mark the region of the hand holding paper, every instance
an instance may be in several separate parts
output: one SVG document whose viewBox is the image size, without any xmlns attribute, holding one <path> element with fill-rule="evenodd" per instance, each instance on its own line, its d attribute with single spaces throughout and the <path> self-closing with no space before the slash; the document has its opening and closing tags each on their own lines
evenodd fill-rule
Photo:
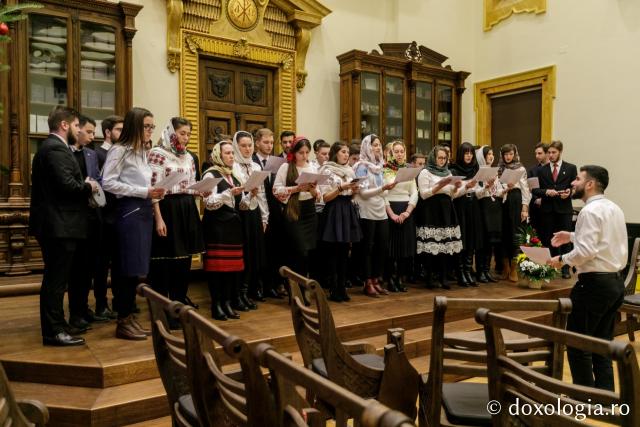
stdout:
<svg viewBox="0 0 640 427">
<path fill-rule="evenodd" d="M 397 172 L 394 183 L 398 183 L 405 182 L 414 180 L 418 176 L 422 169 L 418 168 L 408 168 L 400 168 Z"/>
<path fill-rule="evenodd" d="M 176 185 L 182 181 L 188 179 L 188 176 L 184 173 L 178 172 L 174 172 L 155 184 L 155 188 L 163 189 L 165 190 L 169 190 Z"/>
<path fill-rule="evenodd" d="M 278 156 L 269 156 L 267 159 L 265 166 L 263 168 L 264 171 L 268 171 L 272 173 L 277 173 L 278 170 L 283 163 L 285 163 L 286 159 Z"/>
<path fill-rule="evenodd" d="M 196 191 L 201 193 L 212 192 L 218 184 L 222 179 L 222 178 L 207 177 L 202 180 L 188 187 L 188 189 Z"/>
<path fill-rule="evenodd" d="M 303 173 L 297 178 L 295 182 L 300 185 L 305 184 L 310 184 L 314 183 L 320 185 L 325 183 L 329 179 L 330 175 L 318 174 L 305 172 L 301 172 Z"/>
<path fill-rule="evenodd" d="M 515 185 L 520 179 L 521 178 L 524 171 L 519 169 L 514 170 L 510 169 L 504 169 L 502 174 L 500 178 L 500 181 L 508 185 L 511 184 L 511 185 Z"/>
<path fill-rule="evenodd" d="M 264 181 L 271 173 L 267 171 L 253 171 L 249 178 L 244 185 L 244 191 L 250 192 L 260 186 Z"/>
<path fill-rule="evenodd" d="M 487 182 L 497 177 L 498 171 L 498 167 L 481 166 L 476 174 L 473 179 L 474 180 L 480 182 Z"/>
</svg>

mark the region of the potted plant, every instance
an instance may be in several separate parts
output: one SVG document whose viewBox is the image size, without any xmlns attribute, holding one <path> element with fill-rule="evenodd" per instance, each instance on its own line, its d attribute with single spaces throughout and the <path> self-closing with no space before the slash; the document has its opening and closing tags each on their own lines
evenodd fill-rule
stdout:
<svg viewBox="0 0 640 427">
<path fill-rule="evenodd" d="M 557 277 L 559 273 L 557 269 L 545 264 L 539 264 L 529 259 L 524 253 L 520 253 L 516 258 L 516 263 L 518 267 L 519 276 L 525 279 L 528 287 L 532 289 L 542 289 L 544 283 L 548 283 L 553 279 Z M 520 246 L 535 247 L 542 247 L 542 243 L 535 230 L 531 225 L 527 224 L 521 227 L 520 231 L 516 237 Z"/>
</svg>

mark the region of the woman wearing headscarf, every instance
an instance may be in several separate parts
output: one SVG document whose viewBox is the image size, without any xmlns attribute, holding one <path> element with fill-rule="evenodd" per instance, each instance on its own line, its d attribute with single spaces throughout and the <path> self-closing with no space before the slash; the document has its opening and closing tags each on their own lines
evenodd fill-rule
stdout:
<svg viewBox="0 0 640 427">
<path fill-rule="evenodd" d="M 174 117 L 171 121 L 171 125 L 166 127 L 159 144 L 149 151 L 148 162 L 152 172 L 150 184 L 155 185 L 170 175 L 176 173 L 184 174 L 184 178 L 167 191 L 163 199 L 154 202 L 154 213 L 155 231 L 153 235 L 149 281 L 154 290 L 174 300 L 193 305 L 187 294 L 192 255 L 204 253 L 204 244 L 200 218 L 194 197 L 197 193 L 187 188 L 196 183 L 196 167 L 193 158 L 187 151 L 187 146 L 191 133 L 191 124 L 186 118 Z"/>
<path fill-rule="evenodd" d="M 443 146 L 436 146 L 429 154 L 426 167 L 420 173 L 417 180 L 420 199 L 416 211 L 417 255 L 425 258 L 423 264 L 427 267 L 426 284 L 429 289 L 434 287 L 432 276 L 435 275 L 437 280 L 436 286 L 446 289 L 451 289 L 446 281 L 447 264 L 451 265 L 455 255 L 459 254 L 463 248 L 460 228 L 452 200 L 466 192 L 461 180 L 452 185 L 451 173 L 447 167 L 448 157 L 447 152 Z"/>
<path fill-rule="evenodd" d="M 409 273 L 410 260 L 416 254 L 416 242 L 415 223 L 412 214 L 418 202 L 418 193 L 416 180 L 401 182 L 388 191 L 385 198 L 385 207 L 387 211 L 390 235 L 389 251 L 387 255 L 385 273 L 388 280 L 388 287 L 390 291 L 395 292 L 401 291 L 406 293 L 407 289 L 403 283 L 403 276 Z M 399 170 L 407 167 L 406 158 L 406 147 L 402 141 L 396 140 L 391 143 L 390 159 L 385 165 L 383 172 L 385 184 L 393 183 Z"/>
<path fill-rule="evenodd" d="M 280 202 L 284 204 L 285 230 L 289 245 L 282 246 L 289 248 L 289 252 L 285 255 L 295 271 L 305 276 L 309 273 L 309 251 L 316 248 L 317 236 L 317 218 L 315 210 L 315 201 L 321 196 L 315 183 L 299 184 L 295 182 L 302 173 L 317 173 L 317 169 L 307 161 L 311 148 L 311 144 L 305 136 L 297 136 L 287 154 L 287 162 L 281 165 L 276 175 L 273 188 L 273 193 Z"/>
<path fill-rule="evenodd" d="M 233 174 L 234 156 L 232 143 L 226 139 L 215 145 L 211 154 L 212 166 L 203 174 L 203 178 L 211 177 L 222 178 L 213 193 L 204 199 L 205 209 L 203 220 L 203 226 L 206 249 L 204 260 L 204 271 L 207 272 L 209 289 L 212 301 L 211 310 L 212 317 L 217 320 L 236 319 L 240 317 L 232 307 L 231 302 L 238 299 L 238 288 L 242 279 L 242 273 L 244 269 L 243 247 L 244 241 L 243 227 L 239 212 L 243 189 L 239 181 Z"/>
<path fill-rule="evenodd" d="M 504 272 L 508 274 L 509 281 L 518 282 L 517 267 L 515 261 L 515 257 L 519 250 L 516 236 L 522 223 L 527 221 L 528 217 L 528 212 L 531 195 L 527 182 L 527 173 L 525 168 L 520 162 L 517 147 L 513 144 L 507 144 L 500 147 L 501 157 L 499 164 L 499 175 L 501 177 L 505 169 L 517 171 L 521 174 L 520 179 L 514 184 L 508 184 L 506 188 L 506 193 L 504 197 L 503 212 L 503 242 L 505 251 Z"/>
<path fill-rule="evenodd" d="M 363 179 L 363 187 L 354 198 L 359 207 L 360 220 L 363 236 L 361 247 L 361 251 L 364 279 L 366 279 L 363 291 L 367 296 L 375 297 L 388 294 L 387 290 L 382 287 L 379 281 L 383 276 L 385 260 L 388 252 L 389 234 L 388 216 L 386 211 L 385 202 L 386 191 L 395 187 L 394 183 L 384 184 L 383 169 L 384 164 L 382 144 L 379 138 L 372 134 L 367 136 L 362 140 L 359 161 L 353 165 L 356 177 Z"/>
<path fill-rule="evenodd" d="M 324 163 L 319 172 L 330 176 L 329 184 L 323 186 L 323 198 L 325 205 L 323 213 L 324 219 L 320 234 L 320 239 L 325 245 L 327 258 L 328 278 L 331 300 L 336 302 L 349 301 L 350 299 L 346 291 L 346 278 L 350 244 L 359 242 L 362 237 L 358 214 L 352 202 L 352 198 L 360 189 L 358 183 L 352 183 L 355 177 L 353 169 L 348 165 L 349 155 L 349 147 L 344 142 L 335 142 L 331 148 L 329 154 L 329 161 Z"/>
<path fill-rule="evenodd" d="M 478 286 L 472 271 L 475 250 L 482 249 L 482 225 L 480 217 L 480 209 L 478 200 L 475 195 L 477 186 L 477 182 L 473 179 L 479 170 L 479 166 L 475 156 L 475 149 L 470 143 L 464 142 L 458 148 L 455 162 L 450 168 L 452 175 L 463 176 L 463 184 L 465 189 L 462 195 L 454 200 L 454 205 L 460 226 L 463 249 L 458 258 L 457 273 L 458 284 L 462 286 Z"/>
<path fill-rule="evenodd" d="M 505 189 L 497 177 L 487 182 L 480 182 L 475 196 L 479 199 L 484 247 L 476 252 L 476 268 L 478 272 L 478 280 L 481 282 L 498 282 L 490 273 L 490 265 L 492 254 L 495 254 L 495 263 L 497 272 L 501 272 L 503 268 L 502 225 L 502 199 Z M 494 161 L 494 156 L 493 149 L 489 146 L 484 146 L 476 150 L 476 158 L 480 167 L 485 166 L 491 166 Z"/>
<path fill-rule="evenodd" d="M 234 308 L 243 311 L 257 308 L 255 302 L 248 297 L 247 293 L 258 300 L 263 300 L 260 277 L 266 266 L 266 253 L 264 233 L 268 224 L 269 212 L 264 186 L 263 184 L 250 192 L 244 192 L 240 206 L 240 215 L 242 219 L 244 228 L 244 254 L 245 268 L 242 282 L 239 291 L 239 298 L 234 303 Z M 240 131 L 233 136 L 234 163 L 233 168 L 234 174 L 243 186 L 254 171 L 261 171 L 261 167 L 253 161 L 254 143 L 252 136 L 248 132 Z"/>
</svg>

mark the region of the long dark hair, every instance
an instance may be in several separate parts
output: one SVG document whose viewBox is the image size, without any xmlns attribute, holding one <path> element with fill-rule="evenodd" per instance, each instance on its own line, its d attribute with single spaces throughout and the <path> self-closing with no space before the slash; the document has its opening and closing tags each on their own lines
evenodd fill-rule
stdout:
<svg viewBox="0 0 640 427">
<path fill-rule="evenodd" d="M 153 117 L 153 114 L 147 109 L 138 107 L 134 107 L 130 111 L 126 113 L 123 124 L 123 129 L 117 143 L 131 146 L 135 152 L 143 152 L 147 141 L 144 140 L 144 119 L 147 117 Z"/>
<path fill-rule="evenodd" d="M 305 138 L 301 138 L 295 141 L 290 151 L 291 159 L 288 163 L 289 164 L 286 179 L 286 186 L 296 186 L 296 181 L 299 175 L 296 165 L 295 153 L 299 152 L 303 147 L 307 147 L 310 152 L 311 150 L 311 144 L 309 140 Z M 291 195 L 286 206 L 285 213 L 288 219 L 292 221 L 296 221 L 299 219 L 300 209 L 299 192 Z"/>
<path fill-rule="evenodd" d="M 334 142 L 334 143 L 331 147 L 329 153 L 329 161 L 331 161 L 337 163 L 337 155 L 342 148 L 345 147 L 349 148 L 347 144 L 347 143 L 340 141 L 336 142 Z M 348 158 L 347 160 L 347 165 L 348 163 Z"/>
</svg>

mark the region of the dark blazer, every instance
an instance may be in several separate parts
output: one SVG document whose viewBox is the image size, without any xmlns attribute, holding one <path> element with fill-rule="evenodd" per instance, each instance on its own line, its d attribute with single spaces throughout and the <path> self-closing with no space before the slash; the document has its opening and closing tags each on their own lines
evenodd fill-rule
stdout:
<svg viewBox="0 0 640 427">
<path fill-rule="evenodd" d="M 267 201 L 269 209 L 269 223 L 274 225 L 274 221 L 279 221 L 282 217 L 282 213 L 283 206 L 273 194 L 273 183 L 274 183 L 276 174 L 272 172 L 270 178 L 265 180 L 264 184 Z M 260 166 L 263 170 L 263 166 L 258 156 L 254 153 L 252 156 L 253 161 Z"/>
<path fill-rule="evenodd" d="M 560 197 L 548 197 L 545 190 L 552 189 L 559 191 L 565 190 L 571 188 L 571 183 L 577 178 L 577 170 L 576 166 L 563 160 L 558 173 L 557 179 L 554 183 L 552 176 L 552 162 L 539 168 L 537 176 L 539 180 L 540 188 L 532 190 L 533 195 L 542 199 L 541 212 L 546 213 L 553 213 L 570 214 L 573 212 L 571 196 L 562 200 Z"/>
<path fill-rule="evenodd" d="M 100 146 L 94 149 L 98 159 L 98 166 L 100 170 L 102 170 L 106 161 L 106 159 L 108 151 Z"/>
<path fill-rule="evenodd" d="M 87 237 L 88 198 L 91 193 L 91 185 L 85 183 L 79 166 L 67 144 L 61 141 L 57 136 L 49 135 L 35 155 L 32 164 L 32 183 L 29 226 L 31 234 L 38 238 L 72 238 L 79 239 Z"/>
<path fill-rule="evenodd" d="M 101 182 L 100 170 L 99 163 L 99 159 L 97 153 L 93 150 L 85 146 L 82 150 L 84 157 L 87 170 L 87 176 L 90 177 L 96 181 Z"/>
</svg>

